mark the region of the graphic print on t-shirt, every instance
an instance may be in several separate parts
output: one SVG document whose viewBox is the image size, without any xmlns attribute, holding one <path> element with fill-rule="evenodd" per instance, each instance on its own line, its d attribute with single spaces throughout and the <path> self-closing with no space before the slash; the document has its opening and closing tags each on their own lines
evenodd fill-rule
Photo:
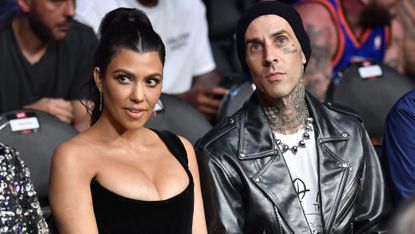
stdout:
<svg viewBox="0 0 415 234">
<path fill-rule="evenodd" d="M 306 141 L 306 148 L 299 148 L 295 155 L 290 151 L 286 151 L 283 156 L 291 176 L 293 186 L 297 194 L 302 206 L 305 215 L 310 228 L 311 233 L 316 234 L 324 232 L 321 219 L 320 200 L 320 195 L 318 183 L 317 162 L 317 156 L 315 138 L 314 134 L 310 134 L 310 139 Z M 286 135 L 275 133 L 276 137 L 289 146 L 296 145 L 302 138 L 303 131 L 300 131 L 291 135 Z"/>
</svg>

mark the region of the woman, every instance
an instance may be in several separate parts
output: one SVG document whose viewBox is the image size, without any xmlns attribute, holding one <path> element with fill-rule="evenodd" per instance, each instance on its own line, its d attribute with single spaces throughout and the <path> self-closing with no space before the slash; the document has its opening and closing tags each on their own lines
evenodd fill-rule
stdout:
<svg viewBox="0 0 415 234">
<path fill-rule="evenodd" d="M 206 233 L 206 228 L 197 165 L 192 145 L 185 139 L 166 132 L 161 132 L 144 128 L 161 93 L 162 76 L 165 53 L 164 46 L 160 38 L 153 30 L 148 18 L 141 11 L 134 9 L 120 8 L 107 14 L 102 22 L 100 30 L 101 38 L 97 49 L 94 72 L 95 90 L 93 98 L 92 127 L 57 148 L 53 158 L 49 193 L 51 208 L 60 233 Z"/>
</svg>

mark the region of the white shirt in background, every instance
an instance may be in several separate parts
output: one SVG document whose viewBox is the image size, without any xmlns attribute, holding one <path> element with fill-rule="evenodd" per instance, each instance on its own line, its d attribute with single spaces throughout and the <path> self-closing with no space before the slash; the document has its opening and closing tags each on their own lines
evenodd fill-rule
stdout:
<svg viewBox="0 0 415 234">
<path fill-rule="evenodd" d="M 163 89 L 162 91 L 166 93 L 175 94 L 186 92 L 191 88 L 193 77 L 215 70 L 215 65 L 210 46 L 208 36 L 208 28 L 205 13 L 206 10 L 204 4 L 199 0 L 158 0 L 157 6 L 153 7 L 145 7 L 136 0 L 77 0 L 77 14 L 75 18 L 79 21 L 92 27 L 97 34 L 102 17 L 110 11 L 120 7 L 135 8 L 143 10 L 149 17 L 154 29 L 161 36 L 166 48 L 166 60 L 164 68 Z"/>
</svg>

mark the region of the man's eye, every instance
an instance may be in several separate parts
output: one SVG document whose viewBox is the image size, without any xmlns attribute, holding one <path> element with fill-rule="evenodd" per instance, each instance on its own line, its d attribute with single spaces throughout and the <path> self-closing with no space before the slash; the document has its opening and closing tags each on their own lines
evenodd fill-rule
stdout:
<svg viewBox="0 0 415 234">
<path fill-rule="evenodd" d="M 285 37 L 279 37 L 277 38 L 276 39 L 276 43 L 280 45 L 285 43 L 287 41 Z"/>
<path fill-rule="evenodd" d="M 260 43 L 252 43 L 250 47 L 250 49 L 252 52 L 256 52 L 262 50 L 263 47 L 262 46 Z"/>
</svg>

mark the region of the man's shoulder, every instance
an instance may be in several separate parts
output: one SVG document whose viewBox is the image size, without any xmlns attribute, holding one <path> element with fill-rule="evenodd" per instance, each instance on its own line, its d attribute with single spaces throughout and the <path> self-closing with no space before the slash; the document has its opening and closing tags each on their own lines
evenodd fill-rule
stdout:
<svg viewBox="0 0 415 234">
<path fill-rule="evenodd" d="M 232 117 L 227 117 L 214 126 L 213 128 L 200 139 L 195 143 L 195 149 L 204 151 L 208 147 L 213 147 L 218 144 L 222 144 L 225 142 L 229 143 L 237 138 L 238 138 L 238 134 L 235 134 L 235 131 L 238 131 L 238 125 L 240 118 L 240 112 L 236 112 Z"/>
<path fill-rule="evenodd" d="M 395 102 L 394 106 L 391 109 L 389 115 L 391 115 L 395 113 L 405 113 L 411 115 L 415 115 L 415 89 L 413 89 L 405 94 Z"/>
<path fill-rule="evenodd" d="M 68 34 L 65 39 L 62 40 L 62 43 L 72 50 L 78 49 L 77 50 L 72 52 L 83 52 L 78 50 L 79 48 L 83 48 L 86 50 L 92 49 L 95 50 L 95 46 L 97 45 L 98 41 L 97 37 L 92 28 L 91 27 L 79 22 L 75 20 L 74 20 L 71 26 L 71 28 Z"/>
<path fill-rule="evenodd" d="M 93 28 L 87 25 L 76 20 L 74 20 L 71 26 L 71 28 L 69 32 L 68 37 L 76 35 L 78 36 L 81 35 L 96 38 L 96 36 L 93 30 Z"/>
<path fill-rule="evenodd" d="M 339 118 L 348 118 L 357 121 L 361 122 L 363 121 L 361 116 L 353 109 L 349 107 L 336 103 L 329 101 L 327 101 L 323 104 L 331 113 Z"/>
</svg>

